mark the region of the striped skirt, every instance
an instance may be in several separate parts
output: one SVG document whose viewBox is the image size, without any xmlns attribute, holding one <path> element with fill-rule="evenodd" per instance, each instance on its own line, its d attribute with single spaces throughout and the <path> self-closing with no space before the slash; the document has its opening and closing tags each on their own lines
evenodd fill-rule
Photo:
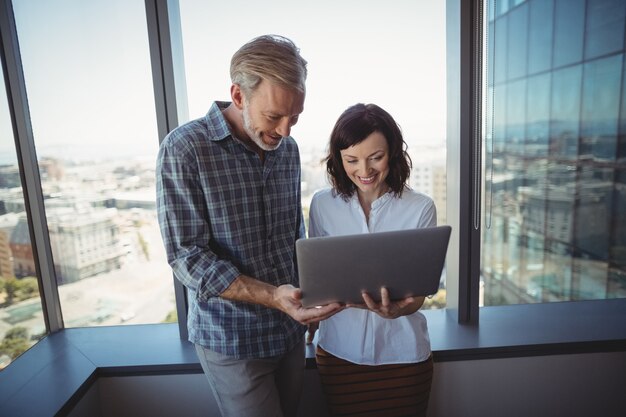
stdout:
<svg viewBox="0 0 626 417">
<path fill-rule="evenodd" d="M 433 372 L 433 365 L 432 356 L 423 362 L 408 364 L 396 364 L 372 366 L 354 364 L 334 356 L 318 346 L 316 352 L 317 369 L 321 379 L 323 390 L 326 396 L 331 416 L 370 417 L 381 416 L 388 417 L 411 416 L 426 416 Z"/>
</svg>

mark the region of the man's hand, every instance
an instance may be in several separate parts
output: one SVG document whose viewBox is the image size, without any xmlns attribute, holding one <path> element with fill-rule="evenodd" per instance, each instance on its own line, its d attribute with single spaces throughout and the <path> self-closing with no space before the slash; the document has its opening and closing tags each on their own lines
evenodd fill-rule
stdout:
<svg viewBox="0 0 626 417">
<path fill-rule="evenodd" d="M 302 294 L 300 289 L 296 288 L 288 284 L 278 286 L 274 292 L 274 304 L 276 308 L 284 312 L 300 323 L 306 325 L 320 321 L 330 317 L 346 307 L 338 303 L 333 303 L 323 306 L 308 308 L 304 308 L 301 303 Z"/>
<path fill-rule="evenodd" d="M 375 302 L 368 293 L 364 292 L 362 295 L 365 304 L 369 310 L 376 313 L 383 318 L 392 319 L 413 313 L 420 308 L 424 301 L 424 297 L 408 297 L 402 300 L 396 301 L 391 301 L 389 295 L 387 288 L 381 286 L 381 302 L 379 303 Z M 353 306 L 362 308 L 362 305 L 355 305 Z"/>
<path fill-rule="evenodd" d="M 222 298 L 238 301 L 246 302 L 263 305 L 267 307 L 277 309 L 286 313 L 300 323 L 305 325 L 323 320 L 342 310 L 345 306 L 335 303 L 320 307 L 308 308 L 304 308 L 301 303 L 302 294 L 300 289 L 296 288 L 291 285 L 287 284 L 276 287 L 248 276 L 240 275 L 221 295 Z"/>
</svg>

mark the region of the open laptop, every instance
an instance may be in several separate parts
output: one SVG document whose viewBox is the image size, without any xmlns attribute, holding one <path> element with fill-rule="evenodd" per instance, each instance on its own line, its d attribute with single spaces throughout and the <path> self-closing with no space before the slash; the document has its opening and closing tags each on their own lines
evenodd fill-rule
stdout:
<svg viewBox="0 0 626 417">
<path fill-rule="evenodd" d="M 380 301 L 380 287 L 384 286 L 388 288 L 392 301 L 410 296 L 426 296 L 434 294 L 438 291 L 451 231 L 451 226 L 438 226 L 436 227 L 352 235 L 317 237 L 297 240 L 296 249 L 300 287 L 302 291 L 302 303 L 304 307 L 323 305 L 333 302 L 351 303 L 363 303 L 362 292 L 366 290 L 374 300 Z"/>
</svg>

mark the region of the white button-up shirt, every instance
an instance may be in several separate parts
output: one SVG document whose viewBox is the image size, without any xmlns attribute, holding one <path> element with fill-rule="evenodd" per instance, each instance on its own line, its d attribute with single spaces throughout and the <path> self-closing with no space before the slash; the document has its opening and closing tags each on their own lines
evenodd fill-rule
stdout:
<svg viewBox="0 0 626 417">
<path fill-rule="evenodd" d="M 425 317 L 418 311 L 410 315 L 392 319 L 386 319 L 368 310 L 356 308 L 349 308 L 320 323 L 318 338 L 318 343 L 323 349 L 337 357 L 359 364 L 372 365 L 421 362 L 427 359 L 431 353 L 429 336 Z M 316 192 L 311 202 L 309 218 L 309 237 L 380 232 L 413 228 L 431 227 L 436 225 L 436 208 L 431 198 L 423 194 L 408 189 L 404 191 L 401 198 L 397 198 L 391 193 L 387 193 L 373 202 L 368 222 L 356 194 L 346 202 L 329 188 Z"/>
</svg>

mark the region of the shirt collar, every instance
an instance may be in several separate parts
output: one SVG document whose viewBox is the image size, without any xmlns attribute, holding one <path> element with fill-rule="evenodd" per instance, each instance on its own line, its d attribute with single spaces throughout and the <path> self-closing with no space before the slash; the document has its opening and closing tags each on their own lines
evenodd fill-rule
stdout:
<svg viewBox="0 0 626 417">
<path fill-rule="evenodd" d="M 377 199 L 372 203 L 372 210 L 376 210 L 383 206 L 392 199 L 394 195 L 391 191 L 388 191 Z"/>
<path fill-rule="evenodd" d="M 214 101 L 206 115 L 209 139 L 213 141 L 220 141 L 232 135 L 228 124 L 222 113 L 222 111 L 228 107 L 232 103 L 221 101 Z"/>
<path fill-rule="evenodd" d="M 374 211 L 379 209 L 382 207 L 394 197 L 394 195 L 390 190 L 372 202 L 371 210 Z M 356 191 L 352 194 L 351 200 L 353 205 L 361 206 L 358 199 L 358 195 Z"/>
</svg>

